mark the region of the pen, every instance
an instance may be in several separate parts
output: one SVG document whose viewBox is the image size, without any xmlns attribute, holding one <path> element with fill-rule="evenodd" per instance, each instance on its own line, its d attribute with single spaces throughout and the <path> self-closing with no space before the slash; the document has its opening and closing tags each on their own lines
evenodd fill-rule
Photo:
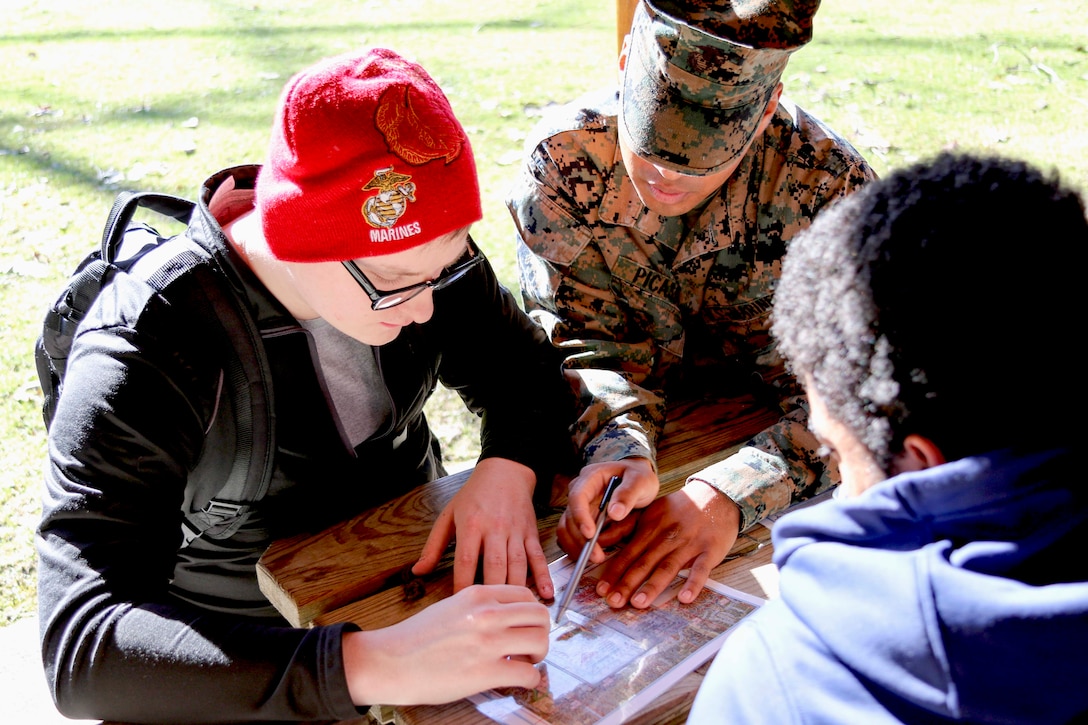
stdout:
<svg viewBox="0 0 1088 725">
<path fill-rule="evenodd" d="M 591 539 L 586 542 L 575 565 L 574 570 L 565 588 L 556 617 L 556 623 L 560 622 L 573 597 L 575 591 L 583 574 L 592 551 L 604 527 L 607 517 L 607 507 L 612 495 L 622 480 L 620 476 L 612 476 L 603 494 L 598 513 L 595 531 Z"/>
</svg>

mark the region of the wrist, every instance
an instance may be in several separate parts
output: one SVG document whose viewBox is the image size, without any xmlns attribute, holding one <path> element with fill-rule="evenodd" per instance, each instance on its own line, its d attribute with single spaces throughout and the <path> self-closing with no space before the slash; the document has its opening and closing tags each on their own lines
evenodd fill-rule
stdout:
<svg viewBox="0 0 1088 725">
<path fill-rule="evenodd" d="M 709 516 L 716 526 L 725 527 L 739 533 L 741 522 L 741 510 L 737 503 L 723 492 L 708 482 L 701 479 L 692 478 L 686 483 L 682 490 L 697 506 Z"/>
<path fill-rule="evenodd" d="M 389 675 L 390 668 L 379 660 L 380 644 L 372 640 L 378 637 L 381 630 L 344 632 L 341 639 L 343 667 L 349 694 L 353 703 L 358 707 L 383 703 L 381 696 L 383 689 L 382 677 Z"/>
<path fill-rule="evenodd" d="M 490 457 L 479 460 L 474 469 L 473 474 L 485 475 L 489 477 L 500 477 L 505 481 L 520 483 L 525 486 L 527 491 L 532 494 L 536 484 L 536 475 L 533 469 L 526 465 L 510 459 L 498 457 Z"/>
</svg>

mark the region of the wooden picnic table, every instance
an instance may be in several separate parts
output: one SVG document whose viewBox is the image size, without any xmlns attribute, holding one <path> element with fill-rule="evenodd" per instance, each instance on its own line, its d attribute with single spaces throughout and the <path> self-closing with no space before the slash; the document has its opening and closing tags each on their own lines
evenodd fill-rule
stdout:
<svg viewBox="0 0 1088 725">
<path fill-rule="evenodd" d="M 463 471 L 426 484 L 393 501 L 357 515 L 316 534 L 299 536 L 273 543 L 258 564 L 258 577 L 263 593 L 290 622 L 301 627 L 351 621 L 367 630 L 392 625 L 452 594 L 452 566 L 448 558 L 436 573 L 422 579 L 423 591 L 407 596 L 399 575 L 417 560 L 435 519 L 471 472 Z M 657 455 L 663 494 L 682 488 L 688 476 L 730 455 L 754 434 L 776 421 L 780 413 L 747 396 L 686 402 L 672 407 Z M 778 595 L 768 530 L 759 525 L 741 535 L 726 561 L 714 570 L 713 578 L 729 586 L 765 599 Z M 382 721 L 406 725 L 433 723 L 475 725 L 489 721 L 465 701 L 443 706 L 376 708 L 373 714 Z M 683 721 L 702 676 L 702 671 L 685 679 L 632 722 L 648 725 Z M 564 555 L 556 542 L 555 526 L 566 500 L 561 481 L 552 499 L 553 509 L 538 521 L 544 550 L 550 563 Z"/>
<path fill-rule="evenodd" d="M 327 622 L 334 611 L 397 586 L 400 574 L 417 560 L 435 519 L 472 472 L 468 469 L 433 481 L 383 505 L 361 513 L 316 534 L 296 536 L 273 543 L 258 563 L 258 580 L 265 595 L 290 623 L 300 627 Z M 775 421 L 780 413 L 756 403 L 750 396 L 688 402 L 672 407 L 657 456 L 663 494 L 682 488 L 688 476 L 726 457 L 753 435 Z M 555 525 L 565 503 L 565 491 L 559 489 L 552 495 L 553 510 L 539 520 L 542 545 L 550 562 L 562 555 L 555 538 Z M 426 596 L 413 606 L 397 607 L 389 618 L 396 622 L 418 611 L 434 600 Z M 447 567 L 423 583 L 432 590 L 451 572 Z"/>
</svg>

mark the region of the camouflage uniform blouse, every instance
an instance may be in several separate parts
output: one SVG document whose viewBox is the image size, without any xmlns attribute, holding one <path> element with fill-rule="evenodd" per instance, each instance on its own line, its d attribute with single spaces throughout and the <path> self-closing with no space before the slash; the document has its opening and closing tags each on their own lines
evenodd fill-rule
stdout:
<svg viewBox="0 0 1088 725">
<path fill-rule="evenodd" d="M 683 217 L 662 217 L 643 206 L 622 164 L 617 140 L 615 92 L 564 106 L 544 119 L 529 140 L 527 161 L 507 201 L 517 229 L 520 283 L 526 308 L 544 325 L 554 344 L 569 351 L 564 368 L 582 403 L 574 434 L 587 463 L 640 456 L 655 460 L 656 442 L 664 425 L 666 395 L 770 393 L 783 405 L 784 417 L 732 456 L 690 478 L 705 480 L 741 506 L 742 529 L 834 483 L 819 461 L 798 388 L 772 350 L 768 316 L 788 239 L 807 226 L 820 209 L 875 177 L 867 163 L 849 143 L 784 98 L 762 139 L 757 139 L 727 184 L 701 206 Z"/>
</svg>

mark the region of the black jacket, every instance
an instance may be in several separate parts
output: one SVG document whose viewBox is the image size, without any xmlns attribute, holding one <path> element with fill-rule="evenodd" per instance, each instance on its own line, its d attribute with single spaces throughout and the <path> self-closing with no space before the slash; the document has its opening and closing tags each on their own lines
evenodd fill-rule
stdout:
<svg viewBox="0 0 1088 725">
<path fill-rule="evenodd" d="M 207 204 L 215 190 L 229 178 L 238 189 L 252 189 L 258 166 L 223 170 L 205 183 L 187 235 L 212 254 L 212 284 L 225 282 L 241 292 L 257 325 L 271 369 L 275 467 L 270 490 L 244 525 L 223 539 L 205 535 L 183 546 L 180 508 L 195 505 L 188 479 L 216 468 L 196 465 L 205 450 L 234 450 L 221 374 L 225 367 L 223 350 L 210 341 L 207 326 L 189 305 L 170 304 L 193 290 L 157 291 L 123 274 L 106 287 L 76 334 L 57 411 L 50 430 L 43 517 L 39 530 L 39 609 L 46 674 L 59 709 L 67 716 L 147 723 L 320 720 L 358 717 L 344 681 L 340 645 L 344 625 L 298 630 L 285 625 L 258 590 L 254 565 L 272 539 L 318 529 L 443 474 L 440 449 L 424 418 L 423 406 L 439 381 L 457 391 L 471 409 L 482 415 L 482 457 L 505 457 L 531 466 L 547 485 L 558 461 L 570 460 L 568 392 L 556 356 L 542 331 L 522 312 L 486 263 L 435 296 L 435 314 L 426 324 L 407 326 L 394 341 L 374 350 L 393 412 L 386 425 L 353 451 L 343 440 L 313 356 L 310 336 L 269 293 L 229 247 Z"/>
</svg>

